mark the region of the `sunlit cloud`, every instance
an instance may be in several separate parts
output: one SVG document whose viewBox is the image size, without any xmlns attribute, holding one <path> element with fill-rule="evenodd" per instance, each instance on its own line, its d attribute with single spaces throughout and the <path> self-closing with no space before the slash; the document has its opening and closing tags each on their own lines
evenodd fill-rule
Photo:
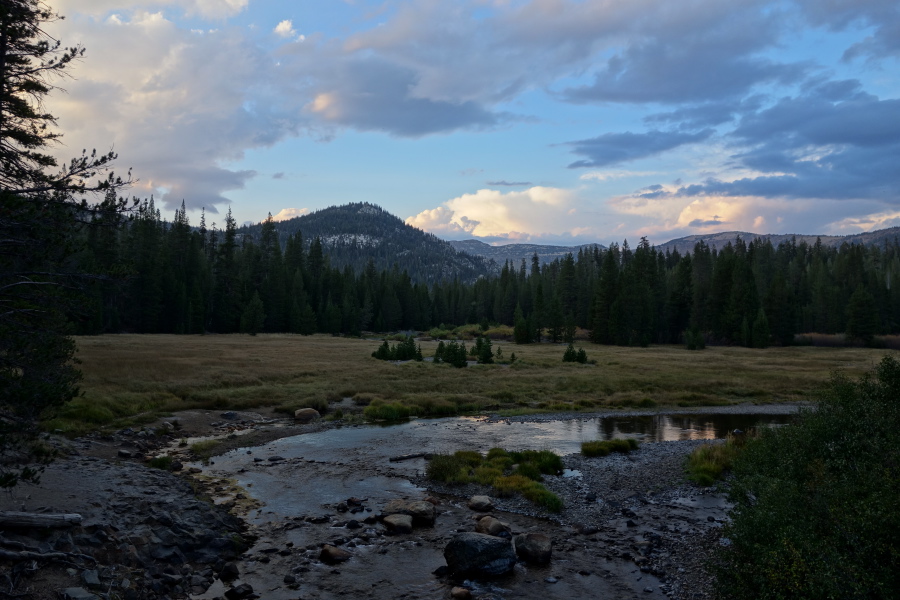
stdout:
<svg viewBox="0 0 900 600">
<path fill-rule="evenodd" d="M 274 215 L 272 217 L 274 221 L 283 221 L 309 214 L 310 210 L 307 208 L 284 208 Z"/>
<path fill-rule="evenodd" d="M 293 25 L 291 20 L 283 20 L 274 28 L 273 32 L 278 36 L 284 38 L 289 38 L 295 36 L 297 32 L 293 29 Z"/>
<path fill-rule="evenodd" d="M 505 192 L 489 189 L 483 189 L 451 199 L 435 209 L 426 210 L 406 219 L 408 224 L 436 234 L 457 238 L 467 237 L 498 238 L 513 240 L 525 240 L 550 234 L 559 235 L 587 235 L 591 230 L 577 217 L 577 205 L 579 201 L 576 193 L 570 190 L 545 187 L 533 187 L 526 190 Z"/>
</svg>

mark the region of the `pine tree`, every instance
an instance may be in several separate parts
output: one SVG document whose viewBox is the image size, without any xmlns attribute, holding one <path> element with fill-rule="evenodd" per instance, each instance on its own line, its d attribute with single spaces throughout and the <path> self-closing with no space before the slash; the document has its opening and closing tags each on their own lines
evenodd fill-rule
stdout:
<svg viewBox="0 0 900 600">
<path fill-rule="evenodd" d="M 78 313 L 91 306 L 74 291 L 81 287 L 87 289 L 89 278 L 71 267 L 82 228 L 104 213 L 120 213 L 126 208 L 124 200 L 116 200 L 115 191 L 129 182 L 111 174 L 103 177 L 116 156 L 112 152 L 102 155 L 85 152 L 61 166 L 45 151 L 61 137 L 53 129 L 56 117 L 44 111 L 44 99 L 54 88 L 53 79 L 64 74 L 85 52 L 80 46 L 66 48 L 46 33 L 46 26 L 60 18 L 40 0 L 3 0 L 0 4 L 0 308 L 0 456 L 0 488 L 9 488 L 21 481 L 36 481 L 39 469 L 29 466 L 39 418 L 78 395 L 79 372 L 72 364 L 76 346 L 71 338 L 65 313 Z M 88 200 L 87 192 L 111 192 L 99 205 Z"/>
<path fill-rule="evenodd" d="M 254 336 L 263 329 L 266 317 L 263 303 L 258 292 L 254 292 L 253 296 L 245 308 L 241 316 L 240 323 L 241 332 Z"/>
</svg>

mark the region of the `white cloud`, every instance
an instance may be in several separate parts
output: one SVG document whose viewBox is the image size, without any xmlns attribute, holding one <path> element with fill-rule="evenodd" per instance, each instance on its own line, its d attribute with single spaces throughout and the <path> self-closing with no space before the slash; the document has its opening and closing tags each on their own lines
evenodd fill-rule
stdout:
<svg viewBox="0 0 900 600">
<path fill-rule="evenodd" d="M 280 37 L 285 38 L 289 38 L 295 36 L 297 32 L 293 29 L 292 20 L 283 20 L 274 28 L 273 32 Z"/>
<path fill-rule="evenodd" d="M 496 190 L 484 189 L 449 200 L 437 208 L 423 211 L 406 219 L 408 224 L 436 234 L 459 238 L 464 237 L 502 238 L 512 240 L 525 240 L 549 234 L 588 235 L 592 230 L 582 222 L 577 213 L 573 215 L 568 213 L 578 202 L 577 194 L 570 190 L 536 186 L 523 191 L 500 192 Z"/>
<path fill-rule="evenodd" d="M 283 221 L 298 217 L 305 215 L 309 213 L 309 208 L 284 208 L 272 217 L 274 221 Z"/>
<path fill-rule="evenodd" d="M 634 177 L 644 177 L 665 175 L 666 173 L 658 171 L 640 171 L 616 170 L 614 171 L 593 171 L 582 174 L 578 179 L 585 180 L 607 181 L 611 180 Z"/>
<path fill-rule="evenodd" d="M 247 149 L 272 145 L 302 127 L 300 107 L 272 83 L 280 81 L 272 60 L 239 31 L 231 28 L 199 35 L 179 27 L 161 12 L 136 12 L 116 19 L 81 21 L 66 20 L 53 24 L 53 35 L 65 41 L 82 41 L 87 49 L 86 58 L 68 69 L 74 79 L 64 82 L 67 94 L 54 94 L 47 100 L 50 111 L 58 116 L 63 145 L 57 151 L 60 160 L 67 160 L 82 148 L 114 149 L 119 153 L 118 170 L 132 167 L 139 183 L 131 192 L 139 196 L 157 195 L 171 211 L 184 200 L 190 208 L 216 212 L 216 205 L 227 203 L 226 191 L 242 188 L 255 172 L 225 168 L 225 162 L 240 160 Z"/>
<path fill-rule="evenodd" d="M 172 7 L 180 9 L 188 16 L 198 16 L 208 19 L 223 19 L 237 15 L 248 6 L 250 0 L 91 0 L 87 2 L 83 0 L 54 0 L 51 5 L 59 14 L 70 17 L 76 13 L 94 16 L 102 16 L 111 11 L 151 11 L 166 7 Z"/>
</svg>

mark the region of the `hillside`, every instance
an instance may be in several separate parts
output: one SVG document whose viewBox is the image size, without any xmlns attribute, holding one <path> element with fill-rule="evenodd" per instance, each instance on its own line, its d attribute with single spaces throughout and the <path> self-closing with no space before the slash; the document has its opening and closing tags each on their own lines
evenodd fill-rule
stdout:
<svg viewBox="0 0 900 600">
<path fill-rule="evenodd" d="M 472 239 L 460 241 L 450 241 L 449 243 L 457 250 L 474 256 L 478 256 L 493 260 L 500 266 L 508 259 L 517 267 L 523 259 L 530 265 L 533 255 L 537 254 L 542 265 L 563 257 L 568 253 L 578 254 L 579 249 L 592 249 L 595 245 L 605 250 L 605 246 L 597 244 L 587 244 L 579 246 L 563 246 L 532 244 L 511 244 L 499 246 L 492 246 L 478 240 Z"/>
<path fill-rule="evenodd" d="M 770 240 L 774 247 L 795 238 L 797 243 L 805 242 L 810 245 L 814 245 L 819 238 L 822 244 L 831 247 L 838 247 L 845 243 L 862 245 L 866 246 L 881 245 L 896 239 L 900 240 L 900 226 L 885 229 L 844 236 L 785 234 L 762 234 L 734 231 L 700 235 L 695 235 L 678 238 L 657 246 L 662 252 L 678 250 L 682 254 L 692 251 L 695 245 L 701 240 L 709 246 L 721 249 L 729 242 L 733 242 L 739 237 L 746 242 L 759 238 Z"/>
<path fill-rule="evenodd" d="M 414 282 L 430 283 L 458 278 L 462 281 L 471 282 L 496 271 L 496 265 L 481 257 L 458 252 L 447 242 L 413 227 L 375 205 L 367 203 L 357 203 L 323 209 L 310 214 L 276 223 L 276 228 L 283 244 L 288 235 L 300 231 L 306 244 L 319 237 L 332 266 L 342 269 L 348 265 L 359 273 L 367 266 L 368 261 L 372 259 L 378 271 L 391 268 L 396 264 L 401 271 L 406 270 Z M 261 230 L 260 224 L 240 228 L 239 233 L 257 238 Z"/>
</svg>

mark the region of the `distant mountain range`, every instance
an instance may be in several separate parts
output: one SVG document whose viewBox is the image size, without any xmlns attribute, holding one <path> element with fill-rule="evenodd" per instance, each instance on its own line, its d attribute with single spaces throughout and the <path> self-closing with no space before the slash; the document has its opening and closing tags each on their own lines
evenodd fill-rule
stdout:
<svg viewBox="0 0 900 600">
<path fill-rule="evenodd" d="M 767 239 L 776 247 L 780 244 L 795 239 L 796 243 L 805 242 L 810 245 L 815 244 L 818 238 L 824 246 L 838 247 L 844 243 L 869 246 L 882 245 L 889 241 L 900 240 L 900 226 L 885 229 L 843 236 L 787 234 L 759 234 L 747 232 L 724 232 L 711 234 L 693 235 L 672 240 L 656 247 L 663 252 L 677 250 L 682 254 L 692 251 L 697 243 L 702 240 L 707 245 L 720 249 L 730 242 L 734 243 L 738 237 L 748 243 L 758 238 Z"/>
<path fill-rule="evenodd" d="M 517 268 L 523 258 L 529 266 L 533 257 L 536 253 L 542 265 L 563 257 L 569 253 L 577 254 L 580 249 L 591 250 L 596 246 L 602 249 L 607 248 L 599 244 L 586 244 L 578 246 L 564 246 L 529 244 L 511 244 L 499 246 L 492 246 L 478 240 L 471 239 L 460 241 L 448 241 L 452 247 L 461 252 L 494 260 L 500 266 L 509 259 Z"/>
<path fill-rule="evenodd" d="M 367 203 L 356 203 L 335 207 L 331 207 L 274 224 L 283 244 L 288 235 L 301 231 L 306 244 L 319 237 L 332 266 L 342 269 L 349 265 L 359 274 L 372 259 L 378 271 L 391 268 L 395 265 L 402 271 L 406 271 L 414 281 L 428 283 L 457 278 L 468 283 L 497 271 L 497 264 L 480 256 L 458 252 L 447 242 L 411 226 L 375 205 Z M 262 224 L 240 227 L 238 233 L 258 239 Z"/>
<path fill-rule="evenodd" d="M 401 271 L 406 270 L 414 281 L 428 283 L 457 278 L 470 283 L 479 277 L 497 273 L 506 260 L 518 266 L 524 258 L 529 266 L 533 255 L 537 254 L 542 264 L 561 258 L 570 252 L 576 255 L 580 249 L 606 248 L 599 244 L 564 246 L 532 244 L 513 244 L 493 246 L 474 239 L 448 242 L 411 226 L 375 205 L 365 202 L 323 209 L 310 214 L 275 223 L 283 243 L 288 235 L 301 231 L 307 244 L 319 237 L 332 266 L 339 268 L 349 266 L 359 273 L 372 259 L 377 270 L 389 269 L 396 265 Z M 844 236 L 775 234 L 760 234 L 736 231 L 686 236 L 655 246 L 662 251 L 691 252 L 699 241 L 720 249 L 739 237 L 748 243 L 758 238 L 770 240 L 774 246 L 792 239 L 812 245 L 819 239 L 826 246 L 839 246 L 843 244 L 882 245 L 891 240 L 900 240 L 900 226 L 886 229 Z M 240 227 L 239 234 L 259 238 L 261 224 Z"/>
</svg>

